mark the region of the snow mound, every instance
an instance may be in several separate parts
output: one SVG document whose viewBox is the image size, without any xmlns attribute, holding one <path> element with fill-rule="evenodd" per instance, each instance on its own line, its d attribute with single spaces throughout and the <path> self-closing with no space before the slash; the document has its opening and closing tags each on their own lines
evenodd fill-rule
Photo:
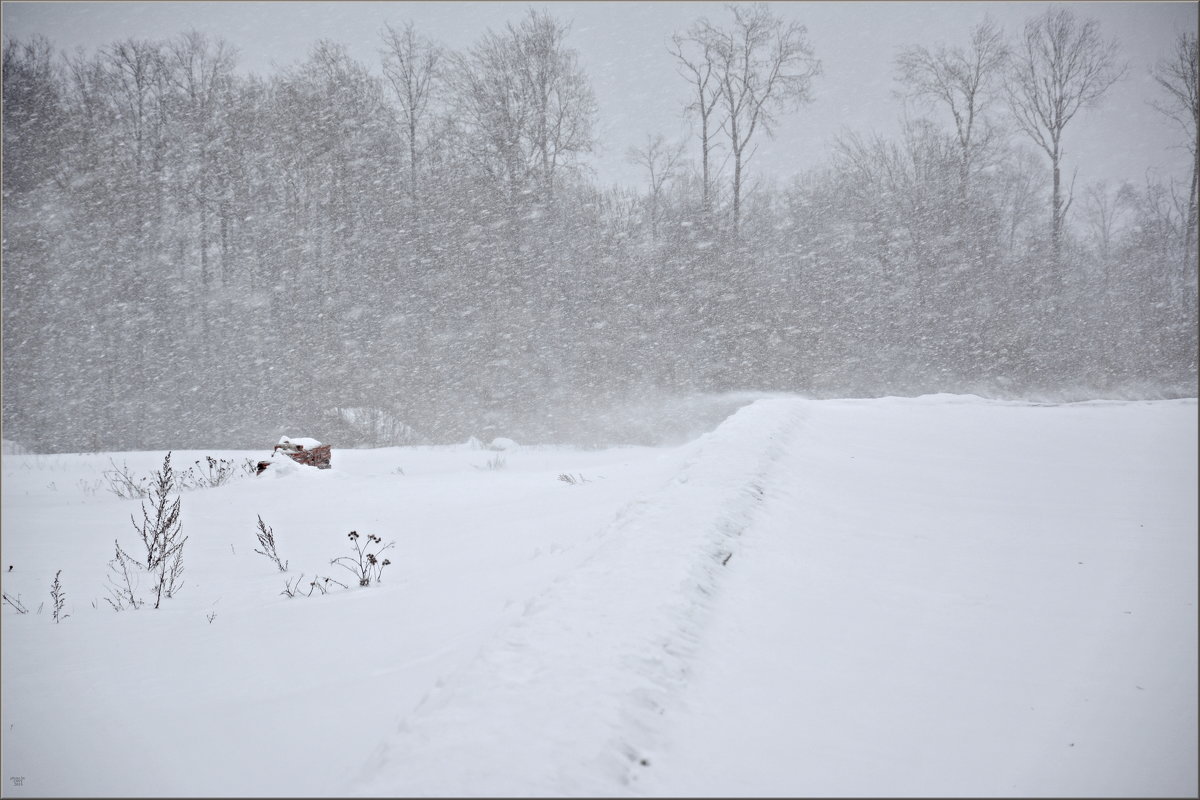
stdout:
<svg viewBox="0 0 1200 800">
<path fill-rule="evenodd" d="M 311 450 L 322 445 L 322 442 L 312 438 L 304 437 L 294 437 L 282 436 L 278 444 L 279 446 L 292 447 L 299 446 L 306 450 Z"/>
<path fill-rule="evenodd" d="M 315 467 L 300 464 L 289 457 L 280 451 L 275 451 L 268 460 L 269 466 L 261 475 L 268 475 L 274 478 L 280 478 L 289 475 L 293 475 L 298 473 L 302 470 L 315 470 Z"/>
<path fill-rule="evenodd" d="M 260 476 L 269 475 L 274 478 L 282 478 L 286 476 L 316 474 L 322 471 L 315 466 L 299 463 L 292 458 L 282 449 L 276 449 L 266 461 L 269 465 Z M 302 441 L 316 441 L 314 440 L 298 440 Z M 294 438 L 291 442 L 298 442 Z"/>
</svg>

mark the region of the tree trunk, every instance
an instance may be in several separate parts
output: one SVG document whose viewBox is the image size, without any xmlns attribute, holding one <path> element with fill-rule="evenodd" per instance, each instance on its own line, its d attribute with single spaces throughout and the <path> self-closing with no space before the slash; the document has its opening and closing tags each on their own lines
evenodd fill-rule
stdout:
<svg viewBox="0 0 1200 800">
<path fill-rule="evenodd" d="M 969 178 L 969 155 L 965 146 L 964 148 L 959 168 L 959 196 L 964 205 L 964 211 L 966 208 L 966 203 L 968 198 Z"/>
<path fill-rule="evenodd" d="M 229 262 L 230 258 L 229 249 L 228 221 L 229 213 L 228 204 L 223 202 L 220 211 L 221 264 L 221 280 L 222 286 L 227 285 L 229 278 Z"/>
<path fill-rule="evenodd" d="M 200 219 L 199 242 L 199 251 L 201 267 L 201 282 L 203 287 L 207 287 L 209 282 L 209 270 L 207 244 L 209 236 L 209 230 L 208 209 L 206 200 L 207 188 L 206 182 L 203 178 L 200 183 L 200 198 L 199 207 Z"/>
<path fill-rule="evenodd" d="M 739 236 L 740 226 L 740 195 L 741 185 L 742 163 L 741 153 L 740 150 L 735 152 L 734 157 L 733 198 L 733 230 L 735 239 Z"/>
<path fill-rule="evenodd" d="M 1190 264 L 1192 260 L 1192 249 L 1196 239 L 1198 219 L 1197 214 L 1197 196 L 1200 189 L 1200 155 L 1193 155 L 1193 169 L 1188 201 L 1185 237 L 1185 260 Z"/>
<path fill-rule="evenodd" d="M 410 194 L 415 211 L 417 204 L 417 150 L 415 141 L 416 139 L 416 120 L 410 118 L 409 129 L 410 182 Z"/>
<path fill-rule="evenodd" d="M 1051 241 L 1053 257 L 1055 261 L 1055 271 L 1061 252 L 1061 239 L 1062 219 L 1061 212 L 1062 206 L 1060 169 L 1059 158 L 1056 153 L 1052 158 L 1053 172 Z"/>
<path fill-rule="evenodd" d="M 1200 156 L 1194 155 L 1192 177 L 1187 212 L 1184 248 L 1184 257 L 1182 261 L 1183 279 L 1182 283 L 1185 323 L 1189 330 L 1195 330 L 1200 313 L 1198 308 L 1197 285 L 1197 263 L 1195 251 L 1197 242 L 1198 210 L 1197 205 L 1200 188 Z"/>
</svg>

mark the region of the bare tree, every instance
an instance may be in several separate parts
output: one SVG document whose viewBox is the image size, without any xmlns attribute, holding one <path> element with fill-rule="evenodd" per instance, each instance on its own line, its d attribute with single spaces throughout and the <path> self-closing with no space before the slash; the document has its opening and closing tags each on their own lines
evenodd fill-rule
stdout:
<svg viewBox="0 0 1200 800">
<path fill-rule="evenodd" d="M 957 155 L 952 137 L 936 128 L 929 120 L 905 121 L 901 136 L 894 142 L 877 135 L 867 138 L 847 131 L 835 139 L 835 152 L 839 169 L 847 178 L 846 192 L 873 215 L 880 235 L 877 241 L 877 254 L 884 280 L 889 282 L 906 281 L 913 287 L 918 309 L 925 313 L 931 309 L 940 286 L 947 283 L 939 273 L 944 268 L 938 263 L 936 242 L 942 230 L 946 207 L 953 195 L 944 188 L 952 186 L 957 165 Z"/>
<path fill-rule="evenodd" d="M 1003 75 L 1003 69 L 1008 57 L 1008 49 L 1000 29 L 990 18 L 986 19 L 972 30 L 969 49 L 942 46 L 933 52 L 920 45 L 904 49 L 897 58 L 898 79 L 904 84 L 912 97 L 945 105 L 953 117 L 960 152 L 959 191 L 961 196 L 966 196 L 971 172 L 976 155 L 988 144 L 992 131 L 986 126 L 983 115 Z"/>
<path fill-rule="evenodd" d="M 706 215 L 712 211 L 712 190 L 711 157 L 715 145 L 713 139 L 719 126 L 714 119 L 722 91 L 722 84 L 714 74 L 715 62 L 715 43 L 705 33 L 709 26 L 706 20 L 702 20 L 689 28 L 686 34 L 674 34 L 668 49 L 678 62 L 678 73 L 687 80 L 693 93 L 691 102 L 684 109 L 697 116 L 700 123 L 702 186 L 702 208 Z"/>
<path fill-rule="evenodd" d="M 102 57 L 109 70 L 108 77 L 112 87 L 111 96 L 118 110 L 119 117 L 132 149 L 133 165 L 140 172 L 147 168 L 152 156 L 151 149 L 154 143 L 154 129 L 158 121 L 155 110 L 162 93 L 162 79 L 164 75 L 164 53 L 161 45 L 157 42 L 129 39 L 112 45 L 102 51 Z"/>
<path fill-rule="evenodd" d="M 1 162 L 6 206 L 13 192 L 31 188 L 58 175 L 63 166 L 55 163 L 63 117 L 61 90 L 54 61 L 54 48 L 46 37 L 36 36 L 22 42 L 6 37 L 3 46 L 3 114 L 5 134 L 2 140 L 3 158 Z"/>
<path fill-rule="evenodd" d="M 1016 51 L 1007 88 L 1009 105 L 1018 128 L 1032 139 L 1050 158 L 1053 175 L 1051 207 L 1051 243 L 1056 262 L 1060 254 L 1063 225 L 1072 197 L 1063 198 L 1061 179 L 1064 130 L 1080 109 L 1095 106 L 1108 89 L 1125 74 L 1126 66 L 1118 61 L 1118 43 L 1102 41 L 1096 20 L 1079 21 L 1071 11 L 1061 8 L 1052 8 L 1026 23 L 1023 38 Z"/>
<path fill-rule="evenodd" d="M 219 216 L 222 244 L 221 278 L 224 284 L 228 279 L 229 254 L 228 231 L 230 202 L 228 180 L 221 180 L 221 165 L 229 159 L 221 141 L 226 131 L 222 123 L 222 114 L 231 91 L 237 52 L 223 40 L 210 41 L 203 33 L 191 31 L 176 38 L 165 48 L 165 76 L 173 91 L 181 133 L 180 149 L 183 154 L 180 170 L 185 177 L 185 191 L 199 212 L 199 250 L 202 285 L 207 286 L 210 276 L 208 253 L 211 234 L 210 220 L 215 210 Z"/>
<path fill-rule="evenodd" d="M 1185 145 L 1192 156 L 1192 167 L 1185 223 L 1184 242 L 1185 260 L 1194 267 L 1193 248 L 1196 242 L 1197 214 L 1197 200 L 1200 189 L 1200 161 L 1198 157 L 1198 131 L 1200 127 L 1200 98 L 1198 94 L 1200 49 L 1196 33 L 1183 33 L 1178 37 L 1172 58 L 1161 60 L 1152 71 L 1153 77 L 1166 94 L 1163 99 L 1150 101 L 1154 108 L 1180 126 L 1186 138 Z"/>
<path fill-rule="evenodd" d="M 557 176 L 578 154 L 592 150 L 592 125 L 596 109 L 594 94 L 574 50 L 564 45 L 570 27 L 544 12 L 531 9 L 518 26 L 509 23 L 503 33 L 488 32 L 467 54 L 452 56 L 449 80 L 455 91 L 459 123 L 466 129 L 468 154 L 490 179 L 507 190 L 511 204 L 527 191 L 536 188 L 544 201 L 552 197 Z"/>
<path fill-rule="evenodd" d="M 407 140 L 409 160 L 409 183 L 410 195 L 415 205 L 417 200 L 418 168 L 422 124 L 429 112 L 430 103 L 443 62 L 443 53 L 439 46 L 418 34 L 411 20 L 398 30 L 387 23 L 381 35 L 385 47 L 382 51 L 383 71 L 397 101 Z"/>
<path fill-rule="evenodd" d="M 1131 184 L 1124 183 L 1113 192 L 1105 181 L 1100 181 L 1089 186 L 1085 193 L 1085 213 L 1088 225 L 1093 235 L 1101 262 L 1105 268 L 1105 291 L 1108 292 L 1107 279 L 1107 266 L 1112 254 L 1112 249 L 1122 218 L 1134 206 L 1136 193 Z"/>
<path fill-rule="evenodd" d="M 641 147 L 630 147 L 627 153 L 627 160 L 644 168 L 648 176 L 651 231 L 652 238 L 657 238 L 659 221 L 662 213 L 662 202 L 663 190 L 666 182 L 672 178 L 682 161 L 683 143 L 669 144 L 661 134 L 652 136 L 647 133 L 645 146 Z"/>
<path fill-rule="evenodd" d="M 721 86 L 721 100 L 726 116 L 723 127 L 728 138 L 734 163 L 732 191 L 734 234 L 739 230 L 744 170 L 754 151 L 749 147 L 760 130 L 770 137 L 779 111 L 794 110 L 811 99 L 812 79 L 820 73 L 820 63 L 807 39 L 807 28 L 794 21 L 786 23 L 774 15 L 764 1 L 748 5 L 727 5 L 734 18 L 731 29 L 722 30 L 703 23 L 703 37 L 713 45 L 716 76 Z"/>
</svg>

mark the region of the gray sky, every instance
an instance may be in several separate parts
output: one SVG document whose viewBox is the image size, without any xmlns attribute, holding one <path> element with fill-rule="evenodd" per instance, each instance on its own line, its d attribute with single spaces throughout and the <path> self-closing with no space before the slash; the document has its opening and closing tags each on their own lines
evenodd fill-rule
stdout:
<svg viewBox="0 0 1200 800">
<path fill-rule="evenodd" d="M 378 33 L 385 21 L 400 23 L 411 19 L 422 33 L 457 50 L 470 45 L 488 28 L 497 29 L 521 16 L 529 4 L 515 2 L 3 2 L 4 34 L 21 38 L 39 32 L 63 49 L 92 48 L 126 38 L 166 38 L 191 28 L 227 39 L 239 49 L 243 69 L 264 74 L 302 60 L 315 40 L 326 38 L 346 44 L 355 56 L 378 70 Z M 965 44 L 970 28 L 990 14 L 1014 39 L 1025 20 L 1050 5 L 1038 2 L 771 2 L 777 14 L 804 24 L 824 72 L 815 82 L 813 102 L 783 120 L 772 143 L 764 140 L 750 167 L 759 176 L 785 177 L 829 160 L 831 139 L 842 129 L 893 134 L 903 107 L 895 92 L 893 60 L 898 49 L 908 45 Z M 624 160 L 626 149 L 656 132 L 675 139 L 689 137 L 689 124 L 680 113 L 688 92 L 665 48 L 671 34 L 703 15 L 722 23 L 729 15 L 718 2 L 594 2 L 535 3 L 574 25 L 569 39 L 593 83 L 599 106 L 597 137 L 604 148 L 591 160 L 599 183 L 639 184 L 642 175 Z M 1066 3 L 1077 15 L 1098 19 L 1105 38 L 1117 37 L 1130 64 L 1129 77 L 1112 89 L 1099 109 L 1082 112 L 1066 130 L 1067 171 L 1077 167 L 1079 187 L 1097 180 L 1143 182 L 1148 168 L 1162 177 L 1186 177 L 1189 165 L 1178 131 L 1145 103 L 1159 94 L 1147 70 L 1170 52 L 1179 32 L 1197 29 L 1197 2 Z"/>
</svg>

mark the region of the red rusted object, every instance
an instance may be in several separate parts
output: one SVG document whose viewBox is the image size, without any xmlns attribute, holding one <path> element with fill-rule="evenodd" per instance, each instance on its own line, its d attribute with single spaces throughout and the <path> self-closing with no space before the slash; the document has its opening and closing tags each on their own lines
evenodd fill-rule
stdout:
<svg viewBox="0 0 1200 800">
<path fill-rule="evenodd" d="M 316 467 L 320 469 L 331 469 L 331 445 L 321 445 L 307 450 L 303 445 L 294 443 L 290 445 L 279 444 L 275 446 L 274 450 L 283 450 L 285 454 L 298 463 Z"/>
<path fill-rule="evenodd" d="M 281 451 L 297 463 L 323 469 L 331 469 L 331 446 L 321 444 L 315 440 L 305 439 L 312 446 L 307 447 L 304 443 L 285 437 L 273 448 L 272 458 L 276 451 Z M 262 460 L 257 463 L 256 474 L 260 474 L 272 465 L 272 460 Z"/>
</svg>

